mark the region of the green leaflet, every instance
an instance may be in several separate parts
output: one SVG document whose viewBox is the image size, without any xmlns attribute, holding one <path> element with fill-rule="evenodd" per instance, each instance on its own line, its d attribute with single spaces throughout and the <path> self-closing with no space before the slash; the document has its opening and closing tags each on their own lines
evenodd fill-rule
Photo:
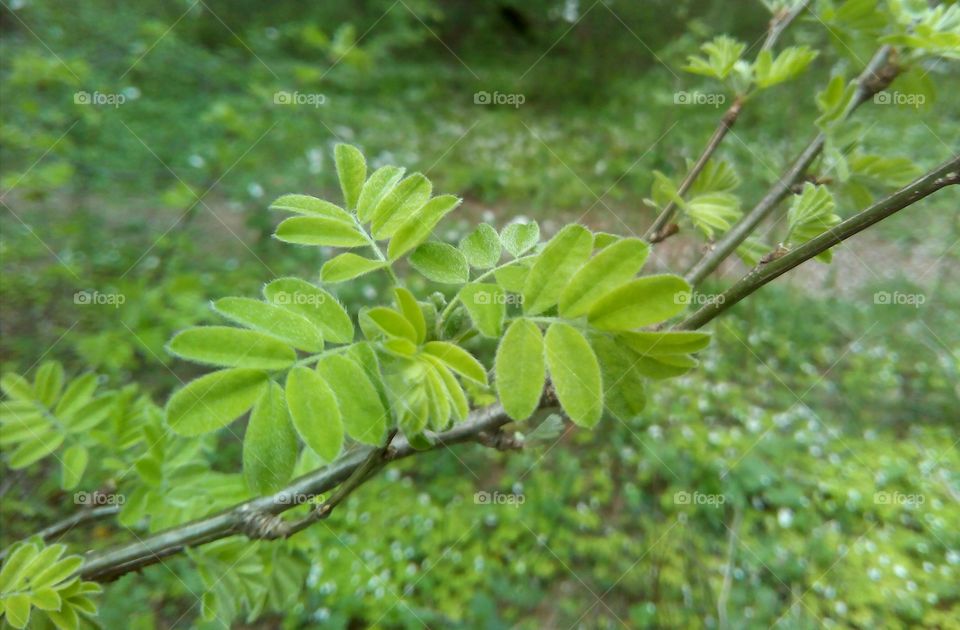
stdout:
<svg viewBox="0 0 960 630">
<path fill-rule="evenodd" d="M 646 261 L 649 251 L 649 246 L 639 239 L 627 238 L 607 246 L 576 272 L 559 297 L 559 311 L 562 317 L 573 318 L 586 314 L 590 308 L 600 297 L 634 277 Z"/>
<path fill-rule="evenodd" d="M 537 258 L 525 281 L 523 292 L 523 309 L 525 314 L 534 315 L 541 313 L 556 304 L 562 291 L 570 279 L 591 254 L 593 237 L 587 229 L 577 224 L 572 224 L 565 227 L 553 237 Z"/>
<path fill-rule="evenodd" d="M 285 390 L 287 402 L 294 426 L 301 438 L 315 453 L 328 462 L 333 461 L 340 453 L 344 440 L 344 430 L 340 412 L 335 395 L 324 379 L 316 372 L 305 367 L 298 366 L 290 370 L 287 377 Z"/>
<path fill-rule="evenodd" d="M 291 366 L 296 359 L 296 352 L 283 342 L 259 332 L 224 326 L 202 326 L 181 331 L 172 338 L 167 347 L 170 353 L 181 358 L 195 362 L 220 367 L 236 367 L 266 370 L 280 370 Z"/>
<path fill-rule="evenodd" d="M 500 239 L 504 247 L 513 257 L 519 257 L 531 249 L 539 242 L 540 234 L 539 226 L 535 220 L 528 223 L 513 223 L 505 227 L 501 232 Z"/>
<path fill-rule="evenodd" d="M 413 294 L 407 289 L 402 287 L 394 288 L 395 300 L 398 309 L 406 320 L 410 323 L 415 332 L 415 337 L 413 341 L 418 344 L 423 343 L 426 337 L 427 326 L 425 318 L 420 306 Z"/>
<path fill-rule="evenodd" d="M 624 422 L 634 421 L 642 412 L 646 404 L 643 376 L 637 366 L 638 358 L 630 349 L 624 347 L 614 339 L 605 336 L 597 335 L 591 341 L 601 366 L 601 373 L 604 386 L 604 404 L 612 415 Z"/>
<path fill-rule="evenodd" d="M 348 434 L 355 440 L 372 445 L 381 445 L 384 439 L 390 414 L 383 406 L 378 392 L 364 370 L 358 363 L 343 354 L 325 356 L 317 365 L 317 371 L 328 384 L 336 397 L 342 420 Z"/>
<path fill-rule="evenodd" d="M 112 394 L 108 394 L 91 400 L 86 403 L 77 410 L 75 414 L 63 418 L 68 432 L 75 433 L 86 431 L 93 428 L 109 417 L 114 408 L 117 397 Z"/>
<path fill-rule="evenodd" d="M 323 349 L 323 338 L 317 327 L 310 321 L 301 315 L 277 305 L 250 298 L 238 297 L 226 297 L 213 302 L 213 307 L 216 311 L 234 322 L 274 337 L 301 350 L 317 353 Z"/>
<path fill-rule="evenodd" d="M 298 216 L 284 219 L 278 226 L 274 236 L 279 240 L 287 243 L 318 246 L 344 247 L 348 248 L 365 246 L 369 244 L 366 235 L 352 223 L 348 223 L 338 220 L 325 217 L 303 216 Z"/>
<path fill-rule="evenodd" d="M 242 456 L 244 477 L 250 490 L 256 494 L 265 494 L 277 491 L 291 478 L 297 458 L 298 444 L 285 401 L 283 388 L 276 383 L 270 382 L 253 408 L 244 438 Z"/>
<path fill-rule="evenodd" d="M 426 278 L 435 282 L 446 284 L 458 284 L 467 282 L 469 278 L 469 269 L 466 259 L 461 252 L 449 244 L 437 242 L 426 242 L 417 247 L 409 258 L 411 265 Z"/>
<path fill-rule="evenodd" d="M 688 72 L 724 80 L 732 70 L 746 48 L 745 44 L 727 36 L 719 36 L 712 40 L 702 45 L 701 50 L 706 53 L 707 57 L 689 56 L 687 65 L 682 69 Z"/>
<path fill-rule="evenodd" d="M 514 293 L 522 293 L 526 278 L 530 271 L 531 262 L 527 261 L 516 261 L 502 267 L 494 272 L 497 283 L 507 291 Z"/>
<path fill-rule="evenodd" d="M 394 166 L 385 166 L 378 169 L 372 174 L 363 187 L 357 203 L 357 213 L 360 220 L 365 223 L 370 221 L 376 208 L 385 195 L 392 191 L 404 174 L 405 169 Z"/>
<path fill-rule="evenodd" d="M 61 487 L 66 490 L 74 489 L 80 482 L 88 464 L 89 456 L 88 450 L 82 445 L 76 444 L 66 449 L 61 462 Z"/>
<path fill-rule="evenodd" d="M 689 301 L 690 287 L 684 279 L 678 276 L 665 274 L 643 277 L 623 285 L 605 295 L 593 305 L 588 314 L 588 320 L 591 325 L 602 330 L 631 330 L 666 320 L 681 312 Z"/>
<path fill-rule="evenodd" d="M 484 386 L 488 384 L 486 369 L 475 357 L 461 347 L 449 342 L 432 341 L 425 344 L 423 348 L 424 352 L 435 357 L 443 362 L 453 371 Z"/>
<path fill-rule="evenodd" d="M 341 222 L 352 225 L 353 221 L 352 217 L 348 212 L 332 203 L 315 197 L 299 194 L 288 194 L 280 197 L 269 206 L 270 210 L 286 211 L 308 216 L 324 218 Z"/>
<path fill-rule="evenodd" d="M 818 52 L 806 46 L 792 46 L 782 50 L 775 59 L 769 49 L 762 50 L 758 55 L 753 67 L 755 81 L 758 87 L 763 89 L 791 79 L 804 71 L 809 64 L 818 56 Z"/>
<path fill-rule="evenodd" d="M 483 336 L 499 339 L 506 314 L 506 305 L 507 297 L 503 289 L 496 284 L 472 283 L 464 286 L 460 292 L 460 298 L 476 327 Z"/>
<path fill-rule="evenodd" d="M 45 361 L 36 371 L 34 379 L 34 394 L 45 407 L 52 407 L 59 397 L 63 384 L 64 378 L 63 367 L 58 361 Z"/>
<path fill-rule="evenodd" d="M 425 360 L 425 381 L 430 411 L 430 427 L 435 431 L 442 431 L 450 424 L 451 409 L 448 392 L 440 371 L 447 369 L 443 367 L 439 367 L 433 362 Z"/>
<path fill-rule="evenodd" d="M 358 342 L 349 347 L 343 356 L 347 356 L 360 365 L 367 377 L 373 385 L 379 395 L 382 405 L 386 410 L 389 406 L 382 380 L 380 369 L 380 364 L 375 350 L 370 342 Z"/>
<path fill-rule="evenodd" d="M 594 235 L 593 249 L 596 251 L 602 250 L 611 245 L 623 239 L 620 236 L 606 232 L 595 232 Z"/>
<path fill-rule="evenodd" d="M 96 389 L 97 385 L 97 376 L 93 373 L 88 372 L 70 382 L 66 388 L 63 395 L 58 403 L 54 413 L 58 417 L 64 419 L 68 418 L 84 405 L 91 400 Z"/>
<path fill-rule="evenodd" d="M 350 209 L 356 208 L 366 176 L 367 167 L 365 159 L 360 150 L 351 145 L 340 143 L 334 147 L 335 163 L 338 176 L 346 207 Z"/>
<path fill-rule="evenodd" d="M 166 406 L 166 421 L 174 432 L 187 437 L 196 436 L 216 430 L 228 424 L 251 408 L 261 395 L 268 382 L 267 374 L 260 370 L 233 368 L 210 373 L 192 381 L 171 396 Z"/>
<path fill-rule="evenodd" d="M 400 227 L 413 217 L 424 205 L 428 200 L 432 191 L 432 184 L 422 173 L 414 173 L 406 178 L 397 185 L 381 199 L 373 213 L 371 221 L 373 237 L 379 240 L 392 237 Z"/>
<path fill-rule="evenodd" d="M 29 401 L 35 400 L 34 387 L 21 375 L 11 372 L 6 372 L 0 379 L 0 388 L 10 399 Z"/>
<path fill-rule="evenodd" d="M 495 266 L 500 259 L 502 251 L 502 247 L 499 235 L 493 227 L 485 223 L 481 223 L 468 235 L 460 241 L 459 248 L 466 258 L 470 266 L 479 269 L 487 269 Z"/>
<path fill-rule="evenodd" d="M 547 366 L 560 403 L 565 412 L 575 424 L 588 428 L 595 426 L 603 413 L 603 386 L 599 363 L 593 350 L 582 334 L 576 328 L 560 322 L 551 324 L 545 337 L 545 350 Z"/>
<path fill-rule="evenodd" d="M 426 202 L 419 210 L 397 229 L 388 246 L 388 258 L 392 261 L 400 257 L 426 240 L 443 217 L 458 206 L 462 200 L 452 195 L 441 195 Z"/>
<path fill-rule="evenodd" d="M 500 342 L 495 356 L 495 385 L 499 399 L 507 414 L 514 420 L 521 421 L 530 417 L 539 405 L 546 377 L 546 369 L 543 336 L 538 326 L 529 320 L 517 319 L 510 325 Z"/>
<path fill-rule="evenodd" d="M 22 442 L 9 456 L 7 463 L 10 468 L 16 470 L 24 468 L 47 456 L 61 446 L 64 440 L 64 434 L 59 431 L 53 430 L 48 424 L 41 433 L 30 431 L 29 438 Z"/>
<path fill-rule="evenodd" d="M 436 367 L 440 376 L 443 381 L 447 394 L 450 399 L 452 413 L 457 421 L 464 421 L 469 413 L 469 402 L 465 393 L 462 387 L 446 364 L 432 355 L 426 354 L 423 358 Z"/>
<path fill-rule="evenodd" d="M 413 325 L 400 313 L 388 307 L 379 306 L 363 311 L 361 317 L 369 319 L 378 330 L 389 337 L 397 337 L 406 339 L 412 343 L 416 343 L 417 337 L 417 332 Z"/>
<path fill-rule="evenodd" d="M 374 260 L 348 252 L 339 255 L 327 261 L 321 269 L 321 281 L 331 283 L 344 282 L 388 266 L 387 261 Z"/>
<path fill-rule="evenodd" d="M 305 317 L 320 329 L 324 339 L 329 342 L 345 344 L 353 341 L 354 329 L 350 316 L 333 295 L 301 279 L 292 277 L 277 279 L 265 285 L 263 292 L 267 300 Z"/>
<path fill-rule="evenodd" d="M 662 355 L 654 357 L 641 357 L 637 355 L 635 369 L 646 377 L 657 380 L 676 377 L 685 374 L 698 365 L 698 361 L 686 355 Z"/>
<path fill-rule="evenodd" d="M 398 426 L 408 439 L 421 433 L 427 426 L 430 411 L 428 396 L 425 383 L 427 367 L 424 362 L 408 358 L 396 360 L 385 372 L 384 384 L 390 404 L 390 408 L 397 419 Z"/>
<path fill-rule="evenodd" d="M 675 354 L 688 354 L 704 349 L 709 345 L 711 336 L 709 333 L 694 331 L 668 332 L 626 332 L 618 335 L 618 339 L 635 352 L 641 355 L 655 356 Z"/>
</svg>

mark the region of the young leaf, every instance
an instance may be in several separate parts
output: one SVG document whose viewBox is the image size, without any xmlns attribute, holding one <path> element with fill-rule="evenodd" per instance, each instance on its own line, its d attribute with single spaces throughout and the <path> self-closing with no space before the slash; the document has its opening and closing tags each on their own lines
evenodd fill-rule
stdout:
<svg viewBox="0 0 960 630">
<path fill-rule="evenodd" d="M 173 431 L 180 435 L 191 437 L 210 432 L 225 426 L 250 409 L 260 397 L 268 382 L 267 374 L 260 370 L 236 368 L 210 373 L 192 381 L 184 387 L 176 391 L 169 399 L 166 408 L 167 422 Z"/>
<path fill-rule="evenodd" d="M 369 244 L 366 235 L 353 224 L 325 217 L 299 216 L 285 219 L 278 225 L 275 236 L 278 240 L 289 243 L 306 245 L 340 247 L 348 248 L 365 246 Z"/>
<path fill-rule="evenodd" d="M 46 430 L 40 433 L 31 433 L 29 438 L 21 443 L 9 456 L 7 463 L 10 468 L 16 470 L 24 468 L 47 456 L 61 446 L 64 440 L 64 433 L 57 431 Z"/>
<path fill-rule="evenodd" d="M 559 301 L 559 311 L 562 317 L 573 318 L 586 314 L 592 305 L 603 295 L 634 277 L 646 261 L 650 247 L 644 242 L 635 238 L 627 238 L 619 241 L 605 248 L 590 260 L 575 274 L 561 294 Z"/>
<path fill-rule="evenodd" d="M 97 386 L 97 376 L 93 373 L 89 372 L 71 381 L 66 388 L 62 397 L 58 403 L 54 415 L 60 418 L 67 418 L 92 399 Z"/>
<path fill-rule="evenodd" d="M 417 332 L 413 324 L 406 319 L 402 314 L 388 307 L 379 306 L 364 311 L 362 317 L 367 318 L 374 324 L 379 331 L 390 337 L 397 337 L 406 339 L 413 343 L 417 342 Z"/>
<path fill-rule="evenodd" d="M 46 361 L 37 369 L 34 380 L 34 392 L 36 396 L 45 407 L 52 407 L 59 397 L 63 385 L 64 373 L 62 365 L 56 361 Z"/>
<path fill-rule="evenodd" d="M 363 186 L 357 204 L 357 213 L 360 220 L 365 223 L 370 221 L 376 208 L 385 195 L 391 192 L 400 180 L 405 172 L 403 168 L 392 166 L 385 166 L 376 170 Z"/>
<path fill-rule="evenodd" d="M 636 354 L 635 369 L 648 378 L 659 380 L 683 375 L 698 365 L 697 361 L 690 356 L 679 355 L 663 355 L 655 357 L 642 357 Z"/>
<path fill-rule="evenodd" d="M 318 373 L 305 367 L 297 366 L 288 373 L 285 390 L 289 410 L 295 427 L 302 440 L 318 455 L 326 461 L 331 462 L 339 455 L 344 441 L 344 432 L 342 420 L 335 395 L 326 382 Z"/>
<path fill-rule="evenodd" d="M 441 374 L 447 368 L 436 366 L 432 361 L 425 361 L 425 382 L 430 410 L 430 426 L 435 431 L 442 431 L 449 425 L 451 409 L 448 393 Z"/>
<path fill-rule="evenodd" d="M 522 293 L 527 275 L 529 274 L 532 263 L 528 260 L 516 261 L 506 265 L 495 271 L 494 274 L 498 284 L 505 290 L 514 293 Z"/>
<path fill-rule="evenodd" d="M 589 230 L 577 224 L 572 224 L 565 227 L 553 237 L 537 258 L 525 281 L 523 292 L 523 309 L 525 314 L 532 315 L 539 314 L 556 304 L 562 291 L 574 274 L 589 257 L 592 250 L 593 238 Z"/>
<path fill-rule="evenodd" d="M 698 195 L 687 200 L 683 207 L 685 213 L 697 228 L 701 230 L 708 239 L 713 239 L 715 230 L 725 232 L 741 216 L 740 207 L 740 199 L 735 195 L 725 192 L 712 192 Z"/>
<path fill-rule="evenodd" d="M 432 191 L 432 184 L 422 173 L 414 173 L 406 178 L 382 198 L 373 213 L 371 223 L 373 236 L 379 240 L 392 237 L 400 227 L 417 214 L 428 200 Z"/>
<path fill-rule="evenodd" d="M 411 292 L 407 288 L 399 287 L 394 290 L 396 304 L 398 309 L 406 320 L 411 324 L 416 334 L 413 341 L 418 344 L 423 343 L 426 337 L 426 333 L 427 327 L 425 318 L 419 304 Z"/>
<path fill-rule="evenodd" d="M 476 283 L 466 284 L 461 290 L 460 297 L 474 324 L 481 334 L 487 337 L 496 338 L 500 336 L 506 313 L 506 295 L 502 288 L 496 284 Z"/>
<path fill-rule="evenodd" d="M 513 257 L 519 257 L 531 249 L 539 242 L 540 234 L 539 226 L 536 221 L 531 221 L 527 223 L 512 223 L 506 226 L 501 232 L 500 239 L 504 247 Z"/>
<path fill-rule="evenodd" d="M 65 450 L 61 464 L 61 487 L 66 490 L 74 489 L 80 482 L 88 464 L 89 454 L 88 450 L 83 446 L 79 444 L 75 444 Z"/>
<path fill-rule="evenodd" d="M 559 322 L 551 324 L 545 337 L 545 350 L 547 366 L 561 406 L 566 413 L 575 424 L 588 428 L 594 427 L 602 415 L 603 407 L 603 386 L 599 364 L 593 350 L 582 334 L 575 327 Z"/>
<path fill-rule="evenodd" d="M 349 343 L 353 341 L 354 329 L 350 316 L 333 295 L 299 278 L 281 278 L 264 285 L 264 295 L 267 300 L 305 317 L 317 327 L 326 341 L 336 343 Z"/>
<path fill-rule="evenodd" d="M 220 367 L 237 367 L 267 370 L 280 370 L 291 366 L 296 361 L 296 352 L 283 342 L 259 332 L 224 326 L 201 326 L 187 329 L 175 335 L 168 344 L 167 349 L 171 354 L 190 361 Z"/>
<path fill-rule="evenodd" d="M 718 36 L 713 40 L 702 45 L 701 48 L 707 57 L 688 56 L 688 65 L 682 68 L 686 71 L 697 74 L 716 78 L 721 80 L 726 78 L 746 48 L 746 44 L 733 39 L 727 36 Z"/>
<path fill-rule="evenodd" d="M 343 354 L 325 356 L 317 365 L 317 371 L 328 384 L 336 397 L 342 420 L 348 434 L 356 440 L 367 444 L 378 445 L 382 443 L 390 414 L 383 406 L 379 394 L 362 367 L 358 363 Z"/>
<path fill-rule="evenodd" d="M 753 66 L 755 82 L 759 88 L 763 89 L 791 79 L 803 72 L 806 68 L 817 56 L 818 52 L 806 46 L 793 46 L 782 50 L 774 59 L 771 51 L 767 48 L 759 53 Z"/>
<path fill-rule="evenodd" d="M 331 219 L 352 225 L 353 221 L 352 217 L 348 212 L 332 203 L 315 197 L 299 194 L 288 194 L 280 197 L 269 206 L 270 210 L 286 211 L 308 216 Z"/>
<path fill-rule="evenodd" d="M 432 341 L 425 344 L 423 348 L 424 352 L 435 357 L 443 362 L 452 370 L 460 375 L 485 386 L 488 384 L 486 369 L 475 357 L 461 347 L 449 342 Z"/>
<path fill-rule="evenodd" d="M 468 235 L 460 241 L 459 248 L 466 258 L 471 267 L 479 269 L 487 269 L 496 265 L 500 259 L 502 246 L 499 236 L 494 228 L 486 223 L 481 223 Z"/>
<path fill-rule="evenodd" d="M 217 312 L 236 323 L 269 335 L 302 350 L 310 352 L 318 352 L 323 349 L 323 338 L 319 330 L 312 322 L 301 315 L 277 305 L 250 298 L 238 297 L 225 297 L 214 302 L 213 307 Z"/>
<path fill-rule="evenodd" d="M 789 230 L 786 241 L 792 244 L 801 244 L 827 231 L 840 222 L 841 218 L 833 212 L 836 205 L 833 196 L 825 186 L 816 186 L 810 183 L 805 183 L 801 194 L 794 197 L 788 212 Z M 818 256 L 819 260 L 830 263 L 832 252 L 828 250 Z"/>
<path fill-rule="evenodd" d="M 276 383 L 270 382 L 253 408 L 243 441 L 242 457 L 244 477 L 249 488 L 256 494 L 265 494 L 277 491 L 291 479 L 297 458 L 298 444 L 285 401 L 283 388 Z"/>
<path fill-rule="evenodd" d="M 10 398 L 14 400 L 27 401 L 37 400 L 34 393 L 34 387 L 21 375 L 11 372 L 6 372 L 0 379 L 0 389 Z"/>
<path fill-rule="evenodd" d="M 689 300 L 690 286 L 683 278 L 673 275 L 654 275 L 640 278 L 627 283 L 606 294 L 595 303 L 588 313 L 588 320 L 591 325 L 602 330 L 632 330 L 663 321 L 683 311 Z"/>
<path fill-rule="evenodd" d="M 538 406 L 542 393 L 546 376 L 543 336 L 538 326 L 529 320 L 517 319 L 509 326 L 498 347 L 495 359 L 495 385 L 499 399 L 508 416 L 517 421 L 522 421 L 531 416 Z"/>
<path fill-rule="evenodd" d="M 390 241 L 388 247 L 388 256 L 391 261 L 398 258 L 426 240 L 443 217 L 461 203 L 461 199 L 451 195 L 441 195 L 426 202 L 419 210 L 397 229 L 396 233 Z"/>
<path fill-rule="evenodd" d="M 711 337 L 709 333 L 694 331 L 668 331 L 666 332 L 631 332 L 621 333 L 618 337 L 625 345 L 638 354 L 652 356 L 683 354 L 687 354 L 699 351 L 705 348 L 709 345 Z"/>
<path fill-rule="evenodd" d="M 467 282 L 469 278 L 469 268 L 466 260 L 461 252 L 449 244 L 437 242 L 426 242 L 417 247 L 409 258 L 410 263 L 414 268 L 428 279 L 443 284 L 459 284 Z"/>
<path fill-rule="evenodd" d="M 600 363 L 604 387 L 604 404 L 612 415 L 624 422 L 630 422 L 636 419 L 645 408 L 646 398 L 642 374 L 637 368 L 638 359 L 632 351 L 608 337 L 597 335 L 591 341 Z"/>
<path fill-rule="evenodd" d="M 386 268 L 390 264 L 385 261 L 376 260 L 348 252 L 339 255 L 327 261 L 321 269 L 321 281 L 329 283 L 338 283 L 353 279 L 379 269 Z"/>
<path fill-rule="evenodd" d="M 340 143 L 334 147 L 336 168 L 346 207 L 352 209 L 356 208 L 366 176 L 366 161 L 360 150 L 351 145 Z"/>
<path fill-rule="evenodd" d="M 446 365 L 437 358 L 431 355 L 424 355 L 424 358 L 436 367 L 445 387 L 451 403 L 451 410 L 454 416 L 457 421 L 463 421 L 469 413 L 469 402 L 463 388 Z"/>
</svg>

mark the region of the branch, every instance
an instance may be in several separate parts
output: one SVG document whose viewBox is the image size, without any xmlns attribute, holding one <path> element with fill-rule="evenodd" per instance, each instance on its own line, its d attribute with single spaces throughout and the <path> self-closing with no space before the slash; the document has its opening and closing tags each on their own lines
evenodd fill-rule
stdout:
<svg viewBox="0 0 960 630">
<path fill-rule="evenodd" d="M 122 547 L 89 553 L 78 574 L 84 579 L 106 582 L 157 563 L 187 547 L 197 546 L 232 535 L 245 535 L 252 539 L 270 539 L 288 536 L 323 518 L 352 491 L 370 478 L 372 474 L 389 463 L 418 453 L 404 437 L 389 447 L 356 449 L 324 468 L 302 477 L 275 494 L 250 500 L 224 511 L 153 535 Z M 705 306 L 678 327 L 685 329 L 699 328 L 720 313 L 773 279 L 854 234 L 943 187 L 960 182 L 960 156 L 955 158 L 900 191 L 805 244 L 785 256 L 759 268 L 724 294 L 724 300 Z M 467 421 L 433 437 L 432 444 L 426 451 L 435 450 L 470 441 L 501 448 L 515 448 L 516 444 L 500 435 L 500 428 L 511 421 L 498 403 L 486 408 L 472 411 Z M 341 484 L 340 490 L 303 520 L 290 522 L 278 519 L 278 515 Z M 557 404 L 553 388 L 548 384 L 540 403 L 540 409 L 552 408 Z"/>
<path fill-rule="evenodd" d="M 736 121 L 740 114 L 746 98 L 740 94 L 723 115 L 704 149 L 677 189 L 678 196 L 683 197 L 693 185 L 703 169 Z M 653 244 L 666 239 L 677 231 L 676 226 L 669 224 L 676 212 L 677 204 L 671 199 L 665 206 L 644 235 L 644 239 Z M 794 19 L 807 8 L 809 0 L 802 0 L 792 9 L 778 14 L 771 19 L 767 35 L 762 49 L 770 49 Z"/>
<path fill-rule="evenodd" d="M 764 219 L 769 216 L 780 202 L 790 194 L 791 190 L 801 179 L 814 160 L 822 151 L 827 137 L 822 133 L 818 133 L 787 170 L 750 212 L 746 215 L 696 264 L 686 274 L 687 281 L 693 286 L 697 286 L 740 246 Z M 889 59 L 891 51 L 890 46 L 884 46 L 876 53 L 858 78 L 858 90 L 846 116 L 850 116 L 856 108 L 889 85 L 900 71 Z"/>
<path fill-rule="evenodd" d="M 891 215 L 915 203 L 942 188 L 960 183 L 960 155 L 953 158 L 898 191 L 784 255 L 768 263 L 762 263 L 719 297 L 702 307 L 676 328 L 682 329 L 694 329 L 699 328 L 766 284 L 788 271 Z"/>
<path fill-rule="evenodd" d="M 136 571 L 159 562 L 164 558 L 180 552 L 185 548 L 197 546 L 232 535 L 242 534 L 254 539 L 270 539 L 284 536 L 284 528 L 298 526 L 293 522 L 272 520 L 277 516 L 341 484 L 349 486 L 348 491 L 338 498 L 336 494 L 329 500 L 337 503 L 356 487 L 370 478 L 370 474 L 390 462 L 424 452 L 415 450 L 405 438 L 400 438 L 388 449 L 363 447 L 343 456 L 328 466 L 300 478 L 275 494 L 250 500 L 217 514 L 199 519 L 153 535 L 122 547 L 89 553 L 78 574 L 84 579 L 105 582 L 112 581 L 129 572 Z M 428 450 L 437 450 L 460 443 L 488 439 L 480 435 L 494 433 L 510 420 L 498 403 L 486 408 L 473 411 L 467 421 L 433 437 L 435 441 Z M 555 402 L 549 392 L 540 403 L 542 408 L 554 406 Z M 317 511 L 326 510 L 323 503 Z M 322 519 L 333 507 L 323 512 Z M 364 472 L 354 477 L 359 469 Z"/>
</svg>

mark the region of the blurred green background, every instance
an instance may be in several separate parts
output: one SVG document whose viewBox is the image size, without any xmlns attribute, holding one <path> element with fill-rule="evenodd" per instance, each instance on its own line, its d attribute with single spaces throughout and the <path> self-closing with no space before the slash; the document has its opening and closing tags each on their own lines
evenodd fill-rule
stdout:
<svg viewBox="0 0 960 630">
<path fill-rule="evenodd" d="M 655 215 L 646 205 L 654 168 L 676 176 L 701 149 L 723 108 L 674 104 L 675 91 L 717 90 L 708 80 L 679 70 L 704 40 L 725 32 L 759 49 L 770 15 L 760 2 L 515 0 L 375 0 L 346 3 L 227 0 L 70 3 L 12 0 L 0 11 L 2 106 L 0 133 L 2 258 L 0 342 L 4 368 L 28 372 L 41 357 L 61 359 L 72 374 L 91 366 L 115 384 L 137 381 L 159 402 L 192 368 L 172 361 L 162 348 L 175 330 L 209 317 L 208 300 L 257 292 L 265 281 L 289 273 L 314 279 L 328 251 L 287 247 L 270 238 L 275 220 L 265 207 L 283 192 L 337 195 L 331 147 L 341 140 L 359 145 L 375 166 L 393 162 L 428 174 L 440 191 L 464 195 L 466 202 L 443 236 L 455 242 L 477 220 L 501 226 L 519 215 L 538 219 L 548 234 L 569 220 L 621 234 L 643 233 Z M 312 562 L 293 571 L 309 584 L 304 596 L 248 625 L 259 627 L 716 627 L 721 608 L 730 627 L 960 627 L 960 457 L 957 446 L 960 399 L 960 218 L 956 191 L 944 191 L 840 247 L 831 267 L 813 263 L 765 289 L 713 326 L 717 336 L 698 371 L 660 390 L 637 426 L 608 421 L 593 433 L 573 431 L 516 455 L 466 448 L 401 464 L 358 494 L 321 529 Z M 819 17 L 817 4 L 783 38 L 822 52 L 806 74 L 751 101 L 719 153 L 736 165 L 744 181 L 740 193 L 748 208 L 813 135 L 814 95 L 838 66 L 851 76 L 871 54 L 869 42 L 845 39 Z M 960 77 L 956 65 L 937 63 L 925 74 L 929 100 L 922 108 L 866 104 L 859 113 L 870 153 L 911 158 L 921 169 L 939 163 L 960 149 Z M 223 626 L 200 621 L 193 593 L 204 589 L 185 556 L 168 562 L 183 583 L 160 566 L 110 585 L 100 607 L 104 627 Z M 47 472 L 41 469 L 3 484 L 4 544 L 57 515 L 56 503 L 35 504 Z M 683 233 L 657 248 L 654 268 L 684 271 L 703 247 Z M 379 287 L 373 280 L 338 291 L 351 308 L 378 300 Z M 239 469 L 239 444 L 228 441 L 210 455 L 220 470 Z M 122 305 L 77 305 L 78 290 L 125 295 Z M 522 494 L 521 505 L 477 505 L 477 491 Z M 676 493 L 723 495 L 723 505 L 682 504 Z M 923 296 L 922 305 L 883 303 L 882 293 Z M 745 270 L 735 263 L 711 281 L 716 290 Z M 840 215 L 859 209 L 841 196 Z"/>
</svg>

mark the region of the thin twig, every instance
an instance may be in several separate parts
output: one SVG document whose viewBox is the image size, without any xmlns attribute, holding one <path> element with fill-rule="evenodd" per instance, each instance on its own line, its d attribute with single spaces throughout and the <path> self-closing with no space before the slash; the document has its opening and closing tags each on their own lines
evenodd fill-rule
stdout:
<svg viewBox="0 0 960 630">
<path fill-rule="evenodd" d="M 818 133 L 786 171 L 755 206 L 716 243 L 709 252 L 694 265 L 686 274 L 687 281 L 693 286 L 697 286 L 740 246 L 756 229 L 761 222 L 772 213 L 779 203 L 789 195 L 792 189 L 801 179 L 814 160 L 822 151 L 827 137 L 822 133 Z M 887 86 L 897 76 L 898 68 L 889 62 L 891 47 L 883 46 L 872 58 L 858 79 L 857 93 L 847 113 L 847 117 L 860 105 Z"/>
<path fill-rule="evenodd" d="M 806 261 L 816 256 L 885 218 L 911 205 L 942 188 L 960 183 L 960 155 L 953 158 L 893 194 L 874 204 L 786 254 L 767 263 L 762 263 L 716 299 L 705 305 L 679 325 L 677 329 L 697 329 L 776 278 Z"/>
<path fill-rule="evenodd" d="M 722 117 L 699 157 L 679 185 L 677 191 L 678 196 L 682 198 L 690 189 L 741 113 L 745 100 L 744 95 L 738 95 Z M 807 7 L 809 0 L 800 0 L 792 9 L 780 12 L 771 19 L 767 34 L 762 49 L 766 50 L 771 48 L 787 28 Z M 678 231 L 670 222 L 677 210 L 677 203 L 671 198 L 643 237 L 651 243 L 659 243 Z"/>
</svg>

